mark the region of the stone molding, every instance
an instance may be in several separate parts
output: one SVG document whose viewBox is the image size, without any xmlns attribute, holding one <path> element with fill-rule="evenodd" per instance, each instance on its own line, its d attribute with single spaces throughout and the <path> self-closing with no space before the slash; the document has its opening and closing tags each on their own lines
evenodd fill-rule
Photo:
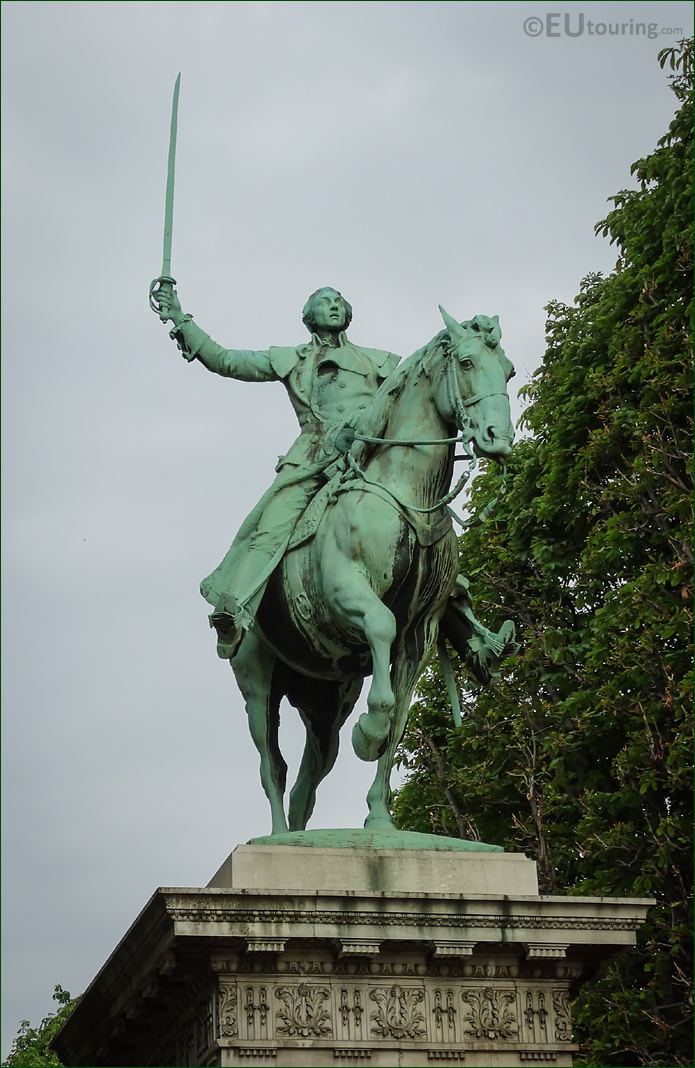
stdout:
<svg viewBox="0 0 695 1068">
<path fill-rule="evenodd" d="M 478 928 L 553 930 L 559 929 L 589 931 L 636 931 L 644 920 L 635 915 L 545 915 L 538 913 L 489 914 L 467 912 L 462 915 L 451 912 L 434 912 L 396 911 L 380 913 L 374 911 L 276 908 L 250 908 L 245 905 L 224 901 L 216 904 L 192 902 L 187 905 L 169 905 L 168 913 L 172 920 L 182 923 L 219 923 L 225 921 L 236 924 L 286 924 L 293 927 L 299 923 L 341 926 L 352 925 L 375 926 Z M 581 898 L 574 898 L 572 902 L 581 902 Z"/>
<path fill-rule="evenodd" d="M 343 893 L 174 888 L 158 890 L 97 976 L 54 1043 L 66 1065 L 234 1065 L 249 1063 L 291 1068 L 363 1061 L 376 1068 L 398 1063 L 407 1068 L 438 1061 L 475 1064 L 477 1068 L 495 1068 L 535 1061 L 571 1066 L 573 1043 L 570 1000 L 583 974 L 620 947 L 632 945 L 650 902 L 628 900 L 360 892 Z"/>
</svg>

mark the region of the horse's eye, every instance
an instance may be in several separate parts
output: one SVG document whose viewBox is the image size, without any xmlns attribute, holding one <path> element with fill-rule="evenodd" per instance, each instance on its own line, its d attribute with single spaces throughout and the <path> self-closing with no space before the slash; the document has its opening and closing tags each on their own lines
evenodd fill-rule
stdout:
<svg viewBox="0 0 695 1068">
<path fill-rule="evenodd" d="M 463 368 L 467 370 L 473 368 L 473 362 L 470 358 L 462 357 L 460 359 L 460 363 Z"/>
</svg>

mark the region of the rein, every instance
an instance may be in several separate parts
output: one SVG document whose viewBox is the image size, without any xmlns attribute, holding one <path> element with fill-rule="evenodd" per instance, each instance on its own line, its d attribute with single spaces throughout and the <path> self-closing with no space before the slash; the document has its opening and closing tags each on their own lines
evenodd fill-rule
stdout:
<svg viewBox="0 0 695 1068">
<path fill-rule="evenodd" d="M 450 347 L 445 371 L 448 399 L 454 413 L 460 432 L 457 436 L 438 439 L 400 439 L 382 438 L 356 434 L 354 440 L 370 444 L 407 447 L 461 444 L 465 455 L 454 455 L 454 461 L 469 460 L 469 467 L 461 475 L 453 489 L 437 501 L 433 506 L 424 508 L 405 502 L 389 488 L 369 478 L 351 454 L 347 453 L 348 464 L 352 472 L 367 483 L 386 491 L 403 508 L 421 514 L 431 514 L 448 505 L 458 497 L 473 473 L 476 463 L 476 458 L 470 448 L 469 418 L 466 409 L 489 397 L 506 395 L 499 392 L 476 394 L 466 400 L 462 398 L 455 374 L 453 354 Z M 489 516 L 505 489 L 504 477 L 506 468 L 502 465 L 502 486 L 499 493 L 484 509 L 477 521 L 482 522 Z M 470 525 L 459 518 L 450 508 L 451 517 L 463 528 Z"/>
</svg>

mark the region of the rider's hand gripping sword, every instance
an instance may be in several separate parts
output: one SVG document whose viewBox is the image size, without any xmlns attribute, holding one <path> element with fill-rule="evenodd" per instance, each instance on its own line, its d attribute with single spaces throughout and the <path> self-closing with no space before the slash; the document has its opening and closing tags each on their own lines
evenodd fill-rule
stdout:
<svg viewBox="0 0 695 1068">
<path fill-rule="evenodd" d="M 173 286 L 177 283 L 171 275 L 171 254 L 173 219 L 174 187 L 177 127 L 178 101 L 181 75 L 179 72 L 175 82 L 172 105 L 166 191 L 162 270 L 160 275 L 151 282 L 149 290 L 149 303 L 151 308 L 159 317 L 164 322 L 169 318 L 168 314 L 160 310 L 158 301 L 173 294 Z"/>
</svg>

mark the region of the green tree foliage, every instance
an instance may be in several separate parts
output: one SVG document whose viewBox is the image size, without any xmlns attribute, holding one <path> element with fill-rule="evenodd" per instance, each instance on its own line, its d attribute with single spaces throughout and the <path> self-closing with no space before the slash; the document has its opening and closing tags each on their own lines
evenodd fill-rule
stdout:
<svg viewBox="0 0 695 1068">
<path fill-rule="evenodd" d="M 692 41 L 659 55 L 672 71 L 671 82 L 680 107 L 654 152 L 631 168 L 638 187 L 619 193 L 598 231 L 617 244 L 619 259 L 611 276 L 589 275 L 572 307 L 554 301 L 547 306 L 547 348 L 542 365 L 525 391 L 528 437 L 516 446 L 508 467 L 507 492 L 487 522 L 470 528 L 461 539 L 462 567 L 471 577 L 480 615 L 491 620 L 516 619 L 522 648 L 493 687 L 483 691 L 460 675 L 465 712 L 462 730 L 455 731 L 436 667 L 423 680 L 401 752 L 408 777 L 396 800 L 396 816 L 401 826 L 499 843 L 536 858 L 543 890 L 591 895 L 653 896 L 657 902 L 640 934 L 638 948 L 611 962 L 581 993 L 573 1010 L 584 1063 L 596 1065 L 690 1065 L 691 948 L 690 935 L 692 771 L 690 640 L 692 626 L 691 475 L 691 295 Z M 473 486 L 472 511 L 479 514 L 498 489 L 499 476 L 490 469 Z"/>
<path fill-rule="evenodd" d="M 2 1064 L 16 1068 L 37 1068 L 48 1065 L 61 1065 L 62 1063 L 48 1045 L 70 1014 L 77 1003 L 77 999 L 72 999 L 69 993 L 58 985 L 54 987 L 53 1000 L 60 1006 L 55 1012 L 47 1015 L 38 1027 L 32 1027 L 29 1020 L 22 1021 L 8 1058 Z"/>
</svg>

